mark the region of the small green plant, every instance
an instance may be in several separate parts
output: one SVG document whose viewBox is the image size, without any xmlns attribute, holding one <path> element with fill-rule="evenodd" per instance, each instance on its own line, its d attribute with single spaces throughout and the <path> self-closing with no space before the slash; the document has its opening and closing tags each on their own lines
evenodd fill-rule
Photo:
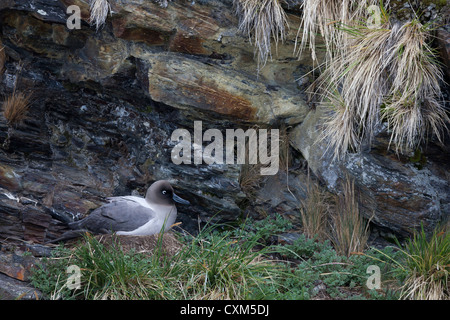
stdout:
<svg viewBox="0 0 450 320">
<path fill-rule="evenodd" d="M 386 256 L 391 257 L 395 257 L 396 253 L 391 247 L 387 247 L 382 250 L 369 249 L 364 253 L 359 252 L 348 257 L 344 255 L 339 255 L 333 247 L 329 240 L 321 242 L 316 239 L 310 239 L 302 235 L 291 244 L 277 247 L 276 251 L 280 252 L 290 259 L 299 259 L 300 261 L 292 271 L 295 275 L 295 281 L 295 285 L 303 289 L 304 296 L 309 299 L 313 299 L 317 293 L 314 291 L 315 283 L 322 282 L 326 287 L 327 294 L 332 298 L 339 299 L 397 299 L 399 296 L 391 282 L 397 283 L 394 277 L 396 265 L 389 259 L 384 259 Z M 380 290 L 368 289 L 366 283 L 368 276 L 367 271 L 368 267 L 375 264 L 380 268 L 382 275 L 382 284 Z M 348 293 L 354 290 L 354 293 Z"/>
<path fill-rule="evenodd" d="M 422 170 L 424 166 L 425 166 L 427 162 L 427 158 L 420 149 L 416 149 L 413 156 L 409 158 L 409 161 L 414 164 L 414 165 L 417 169 Z"/>
<path fill-rule="evenodd" d="M 37 288 L 48 298 L 55 297 L 55 288 L 61 288 L 58 294 L 58 298 L 63 299 L 73 299 L 73 292 L 66 287 L 62 289 L 62 283 L 67 282 L 67 277 L 65 273 L 65 268 L 70 265 L 69 261 L 70 251 L 62 246 L 60 246 L 52 251 L 52 256 L 42 258 L 41 262 L 37 264 L 35 268 L 32 269 L 32 273 L 30 279 L 33 286 Z"/>
<path fill-rule="evenodd" d="M 259 242 L 264 244 L 273 236 L 281 233 L 286 232 L 293 228 L 292 222 L 288 219 L 279 214 L 273 214 L 272 216 L 268 216 L 266 219 L 260 220 L 256 220 L 249 218 L 247 219 L 241 228 L 235 230 L 241 233 L 241 229 L 245 230 L 246 237 L 257 238 Z"/>
</svg>

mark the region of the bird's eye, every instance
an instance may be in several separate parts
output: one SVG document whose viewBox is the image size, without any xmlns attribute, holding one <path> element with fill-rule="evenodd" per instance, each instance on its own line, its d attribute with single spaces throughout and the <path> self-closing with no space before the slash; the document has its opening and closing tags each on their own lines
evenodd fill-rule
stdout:
<svg viewBox="0 0 450 320">
<path fill-rule="evenodd" d="M 163 195 L 166 195 L 167 193 L 166 189 L 165 191 L 164 189 L 162 192 Z"/>
</svg>

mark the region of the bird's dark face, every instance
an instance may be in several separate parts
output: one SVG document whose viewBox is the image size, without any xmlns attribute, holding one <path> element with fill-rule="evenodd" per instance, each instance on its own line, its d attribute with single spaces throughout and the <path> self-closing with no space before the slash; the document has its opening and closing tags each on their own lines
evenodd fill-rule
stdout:
<svg viewBox="0 0 450 320">
<path fill-rule="evenodd" d="M 169 201 L 169 202 L 172 201 L 173 195 L 173 188 L 168 184 L 161 184 L 157 190 L 158 195 L 163 199 Z"/>
<path fill-rule="evenodd" d="M 174 201 L 185 204 L 189 204 L 189 201 L 185 200 L 181 198 L 175 194 L 172 187 L 168 181 L 164 180 L 160 180 L 152 184 L 147 191 L 146 199 L 152 203 L 164 205 L 174 205 Z"/>
</svg>

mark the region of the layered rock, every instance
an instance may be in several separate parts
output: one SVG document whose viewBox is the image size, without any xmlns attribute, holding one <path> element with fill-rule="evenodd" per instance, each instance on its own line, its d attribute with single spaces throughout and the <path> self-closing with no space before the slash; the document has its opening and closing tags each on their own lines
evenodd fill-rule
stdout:
<svg viewBox="0 0 450 320">
<path fill-rule="evenodd" d="M 405 236 L 422 221 L 430 228 L 449 212 L 448 177 L 444 171 L 445 163 L 435 153 L 426 155 L 428 161 L 420 171 L 407 159 L 400 160 L 387 150 L 381 137 L 371 150 L 350 157 L 342 163 L 331 163 L 321 144 L 315 140 L 321 128 L 320 114 L 306 103 L 302 90 L 308 83 L 309 72 L 313 66 L 307 54 L 299 60 L 294 54 L 295 40 L 300 21 L 297 1 L 287 1 L 289 28 L 285 43 L 272 49 L 273 57 L 258 74 L 252 41 L 238 32 L 238 20 L 233 13 L 232 1 L 170 1 L 165 9 L 156 1 L 123 0 L 111 1 L 112 11 L 102 28 L 89 27 L 89 1 L 79 0 L 13 0 L 0 3 L 0 31 L 7 59 L 1 79 L 0 94 L 9 95 L 14 89 L 33 92 L 33 101 L 27 118 L 22 124 L 8 125 L 6 119 L 0 116 L 0 237 L 40 242 L 56 238 L 64 227 L 62 222 L 86 215 L 110 195 L 142 194 L 153 180 L 169 179 L 177 192 L 193 204 L 188 207 L 179 207 L 181 225 L 192 232 L 198 229 L 198 223 L 212 219 L 237 220 L 248 202 L 239 182 L 240 165 L 175 165 L 171 160 L 171 133 L 177 128 L 185 128 L 192 132 L 194 120 L 203 120 L 203 128 L 227 129 L 253 126 L 276 127 L 282 124 L 292 127 L 291 145 L 300 152 L 314 173 L 332 190 L 346 173 L 355 178 L 365 197 L 368 218 L 375 211 L 374 223 Z M 269 213 L 276 211 L 282 213 L 294 212 L 304 194 L 305 174 L 291 172 L 262 180 L 257 204 Z M 71 30 L 66 27 L 67 7 L 75 4 L 81 8 L 81 30 Z M 448 160 L 448 149 L 444 149 L 440 156 Z"/>
<path fill-rule="evenodd" d="M 214 219 L 236 220 L 242 211 L 241 204 L 246 197 L 239 184 L 240 165 L 176 165 L 171 162 L 170 153 L 175 143 L 171 141 L 171 133 L 178 128 L 192 129 L 194 119 L 203 121 L 205 129 L 246 128 L 249 124 L 271 125 L 283 122 L 294 124 L 302 121 L 309 109 L 298 91 L 295 80 L 301 73 L 302 62 L 293 58 L 294 40 L 300 18 L 291 15 L 292 30 L 285 46 L 281 46 L 272 62 L 258 75 L 253 57 L 253 47 L 248 38 L 239 34 L 230 2 L 213 1 L 197 4 L 174 1 L 166 9 L 151 1 L 111 1 L 112 12 L 103 28 L 98 31 L 88 25 L 89 18 L 87 1 L 71 0 L 32 2 L 16 0 L 0 7 L 2 39 L 8 59 L 2 81 L 1 94 L 10 94 L 14 89 L 33 92 L 33 99 L 27 120 L 12 127 L 0 116 L 0 188 L 2 221 L 0 232 L 2 238 L 17 238 L 38 243 L 53 239 L 64 230 L 64 221 L 82 217 L 101 204 L 108 195 L 144 194 L 147 186 L 154 180 L 169 179 L 178 193 L 191 201 L 192 206 L 179 208 L 181 225 L 192 233 L 198 230 L 198 222 Z M 82 22 L 80 31 L 66 28 L 66 8 L 73 4 L 80 6 Z"/>
<path fill-rule="evenodd" d="M 331 150 L 327 149 L 327 141 L 319 139 L 324 123 L 324 108 L 318 108 L 309 113 L 304 122 L 293 130 L 290 137 L 292 146 L 300 151 L 308 162 L 310 168 L 327 186 L 330 191 L 339 192 L 340 182 L 348 177 L 355 181 L 356 187 L 361 194 L 362 203 L 364 208 L 363 214 L 375 224 L 398 236 L 407 237 L 423 225 L 426 232 L 431 232 L 440 221 L 448 219 L 450 211 L 450 184 L 449 173 L 450 167 L 448 161 L 450 147 L 448 137 L 446 145 L 430 141 L 428 145 L 423 147 L 423 151 L 412 152 L 410 156 L 397 154 L 389 148 L 389 136 L 383 128 L 370 146 L 366 146 L 361 152 L 348 154 L 343 160 L 334 160 Z"/>
</svg>

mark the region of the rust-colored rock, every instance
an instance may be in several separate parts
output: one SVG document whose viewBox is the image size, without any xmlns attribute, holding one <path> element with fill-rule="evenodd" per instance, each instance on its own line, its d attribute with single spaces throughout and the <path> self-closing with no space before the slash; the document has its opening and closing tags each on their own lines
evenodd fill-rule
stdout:
<svg viewBox="0 0 450 320">
<path fill-rule="evenodd" d="M 24 240 L 31 241 L 36 243 L 40 243 L 44 242 L 46 237 L 47 231 L 50 226 L 52 220 L 51 216 L 31 207 L 27 207 L 22 212 L 22 221 L 24 229 Z"/>
<path fill-rule="evenodd" d="M 119 38 L 131 41 L 143 42 L 150 46 L 160 46 L 165 45 L 168 41 L 169 35 L 155 30 L 150 29 L 132 28 L 121 28 L 117 27 L 118 20 L 114 20 L 115 27 L 114 32 L 115 36 Z"/>
<path fill-rule="evenodd" d="M 169 50 L 173 52 L 177 52 L 195 55 L 202 55 L 211 54 L 203 47 L 203 42 L 204 40 L 200 38 L 195 36 L 191 36 L 181 33 L 176 33 L 174 37 L 170 41 L 169 46 Z"/>
<path fill-rule="evenodd" d="M 19 190 L 21 188 L 20 183 L 19 175 L 15 172 L 13 168 L 5 164 L 0 163 L 0 186 L 2 186 L 11 192 L 15 192 Z"/>
<path fill-rule="evenodd" d="M 168 60 L 162 60 L 149 70 L 149 91 L 153 99 L 163 102 L 178 105 L 181 107 L 187 107 L 192 106 L 204 110 L 215 112 L 219 114 L 245 120 L 253 120 L 257 109 L 257 105 L 253 105 L 249 99 L 241 95 L 230 86 L 231 75 L 228 82 L 220 81 L 220 77 L 228 77 L 218 69 L 212 68 L 211 72 L 215 72 L 218 78 L 217 81 L 206 77 L 201 69 L 195 69 L 195 61 L 184 62 L 178 63 L 171 59 Z"/>
<path fill-rule="evenodd" d="M 31 256 L 26 256 L 20 255 L 16 253 L 4 252 L 0 252 L 0 272 L 7 275 L 12 278 L 22 281 L 28 281 L 31 274 L 31 270 L 35 264 L 35 258 Z"/>
<path fill-rule="evenodd" d="M 286 90 L 280 87 L 275 90 L 267 90 L 266 86 L 254 79 L 249 79 L 241 72 L 224 67 L 211 59 L 209 64 L 174 53 L 166 54 L 156 54 L 151 56 L 152 63 L 148 70 L 149 93 L 153 99 L 179 108 L 193 110 L 198 109 L 212 112 L 237 120 L 261 123 L 269 123 L 275 118 L 301 118 L 307 113 L 308 108 L 301 98 L 289 96 Z"/>
</svg>

